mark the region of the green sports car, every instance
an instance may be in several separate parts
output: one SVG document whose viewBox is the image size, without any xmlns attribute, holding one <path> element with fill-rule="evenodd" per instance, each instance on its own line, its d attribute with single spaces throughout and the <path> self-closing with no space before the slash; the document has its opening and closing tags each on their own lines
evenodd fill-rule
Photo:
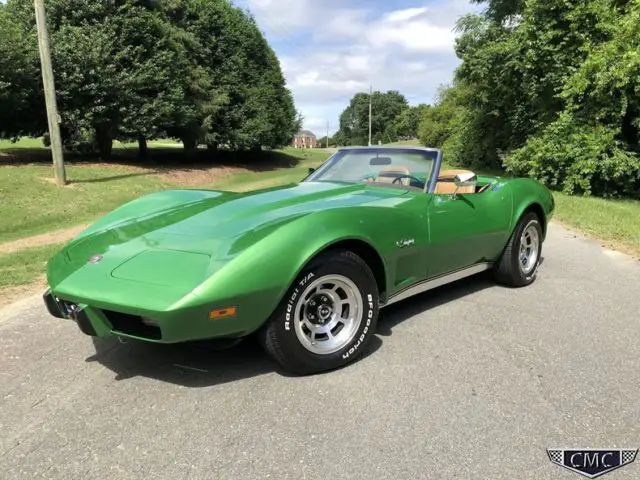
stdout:
<svg viewBox="0 0 640 480">
<path fill-rule="evenodd" d="M 479 176 L 468 170 L 443 170 L 441 150 L 409 147 L 360 147 L 341 149 L 299 183 L 244 193 L 204 190 L 168 190 L 144 196 L 119 207 L 90 226 L 49 261 L 47 271 L 49 287 L 43 298 L 51 315 L 76 321 L 83 333 L 98 337 L 120 336 L 151 342 L 170 343 L 209 339 L 236 339 L 255 334 L 273 359 L 290 372 L 306 374 L 342 367 L 362 355 L 375 332 L 379 309 L 438 286 L 490 269 L 500 283 L 513 287 L 527 286 L 535 280 L 548 223 L 554 211 L 554 200 L 547 188 L 531 179 Z"/>
</svg>

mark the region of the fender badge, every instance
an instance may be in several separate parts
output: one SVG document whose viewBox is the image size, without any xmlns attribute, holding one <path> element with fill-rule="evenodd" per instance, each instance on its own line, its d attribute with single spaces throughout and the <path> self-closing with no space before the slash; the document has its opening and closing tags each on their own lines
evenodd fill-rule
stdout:
<svg viewBox="0 0 640 480">
<path fill-rule="evenodd" d="M 409 246 L 413 246 L 415 244 L 415 240 L 413 239 L 404 239 L 396 242 L 396 246 L 400 248 L 404 248 Z"/>
<path fill-rule="evenodd" d="M 99 254 L 97 254 L 92 256 L 88 259 L 88 263 L 94 264 L 100 262 L 103 258 L 103 256 Z"/>
</svg>

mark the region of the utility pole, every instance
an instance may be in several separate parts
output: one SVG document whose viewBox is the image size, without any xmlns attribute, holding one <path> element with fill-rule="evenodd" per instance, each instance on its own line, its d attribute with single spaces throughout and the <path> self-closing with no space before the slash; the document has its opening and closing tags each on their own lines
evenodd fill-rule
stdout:
<svg viewBox="0 0 640 480">
<path fill-rule="evenodd" d="M 37 32 L 44 90 L 53 162 L 55 179 L 57 184 L 62 186 L 66 184 L 66 177 L 59 123 L 60 123 L 57 105 L 53 72 L 51 58 L 51 53 L 44 6 L 44 0 L 34 0 Z"/>
<path fill-rule="evenodd" d="M 371 146 L 372 144 L 372 86 L 370 86 L 369 110 L 369 138 L 368 145 Z"/>
<path fill-rule="evenodd" d="M 327 122 L 327 128 L 326 145 L 327 150 L 329 147 L 329 122 Z"/>
</svg>

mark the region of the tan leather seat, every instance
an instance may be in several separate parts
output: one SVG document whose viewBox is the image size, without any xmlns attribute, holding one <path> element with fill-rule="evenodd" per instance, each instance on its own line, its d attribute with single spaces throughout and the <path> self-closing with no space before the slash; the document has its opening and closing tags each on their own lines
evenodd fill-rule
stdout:
<svg viewBox="0 0 640 480">
<path fill-rule="evenodd" d="M 406 177 L 398 179 L 398 175 L 410 175 L 410 169 L 406 167 L 402 166 L 396 166 L 380 170 L 375 180 L 376 183 L 394 183 L 394 179 L 396 185 L 401 185 L 406 186 L 410 185 L 411 178 Z"/>
<path fill-rule="evenodd" d="M 471 194 L 476 192 L 476 185 L 471 185 L 457 188 L 454 181 L 456 175 L 464 173 L 474 173 L 466 169 L 449 169 L 447 170 L 441 170 L 438 179 L 434 193 L 439 194 L 452 194 L 456 192 L 456 188 L 458 194 Z"/>
</svg>

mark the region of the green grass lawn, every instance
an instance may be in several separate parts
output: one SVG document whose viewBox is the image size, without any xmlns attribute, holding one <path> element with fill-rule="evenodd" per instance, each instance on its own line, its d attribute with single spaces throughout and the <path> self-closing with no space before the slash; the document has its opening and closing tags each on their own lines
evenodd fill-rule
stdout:
<svg viewBox="0 0 640 480">
<path fill-rule="evenodd" d="M 299 159 L 299 163 L 293 167 L 285 168 L 264 172 L 248 172 L 235 174 L 227 179 L 212 184 L 211 188 L 235 191 L 245 191 L 268 187 L 276 185 L 286 184 L 299 181 L 307 176 L 309 168 L 315 168 L 322 164 L 330 155 L 328 152 L 321 150 L 298 150 L 287 148 L 282 151 Z"/>
<path fill-rule="evenodd" d="M 640 200 L 613 200 L 590 197 L 583 197 L 571 196 L 560 193 L 554 191 L 554 197 L 556 201 L 556 216 L 557 220 L 586 234 L 602 240 L 611 246 L 640 257 Z"/>
<path fill-rule="evenodd" d="M 30 164 L 19 166 L 0 166 L 0 243 L 81 224 L 95 219 L 98 215 L 140 195 L 163 188 L 168 188 L 167 184 L 144 170 L 115 165 L 67 165 L 68 176 L 73 179 L 73 183 L 65 187 L 58 187 L 51 181 L 52 171 L 51 166 Z"/>
<path fill-rule="evenodd" d="M 37 149 L 44 148 L 44 146 L 41 138 L 21 137 L 17 142 L 13 142 L 9 140 L 0 139 L 0 151 L 10 149 Z"/>
<path fill-rule="evenodd" d="M 56 253 L 57 253 L 63 245 L 56 244 L 32 248 L 9 254 L 0 254 L 0 288 L 22 285 L 27 285 L 35 281 L 40 275 L 44 274 L 47 261 Z"/>
</svg>

